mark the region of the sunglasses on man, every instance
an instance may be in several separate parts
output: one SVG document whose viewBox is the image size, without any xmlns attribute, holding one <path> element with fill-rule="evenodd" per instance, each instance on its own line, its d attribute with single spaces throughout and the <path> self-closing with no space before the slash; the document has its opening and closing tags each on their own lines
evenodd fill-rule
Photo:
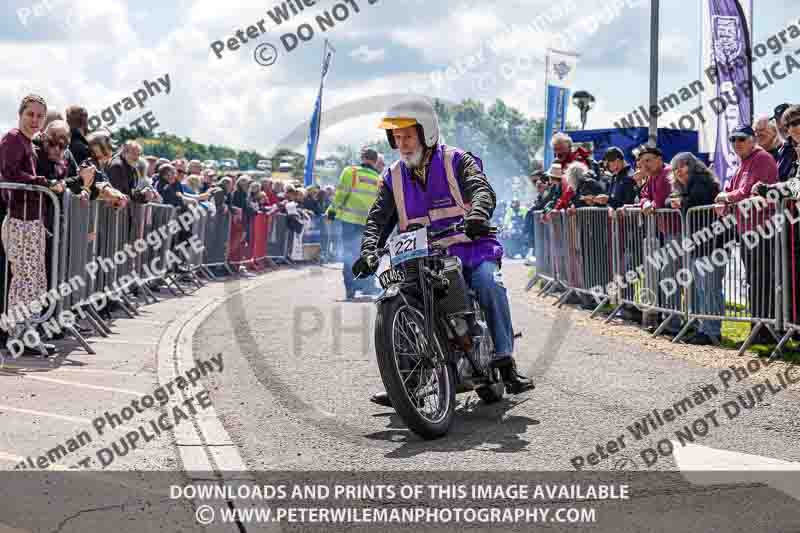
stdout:
<svg viewBox="0 0 800 533">
<path fill-rule="evenodd" d="M 729 140 L 730 143 L 744 142 L 745 141 L 749 138 L 746 137 L 730 137 Z"/>
</svg>

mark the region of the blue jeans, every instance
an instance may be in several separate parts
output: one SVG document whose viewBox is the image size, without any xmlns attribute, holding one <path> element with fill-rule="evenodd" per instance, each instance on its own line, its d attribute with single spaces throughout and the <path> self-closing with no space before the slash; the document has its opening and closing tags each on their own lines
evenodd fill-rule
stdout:
<svg viewBox="0 0 800 533">
<path fill-rule="evenodd" d="M 680 285 L 677 286 L 672 294 L 668 294 L 663 287 L 659 283 L 656 290 L 656 300 L 659 306 L 669 309 L 680 310 L 682 294 Z M 682 267 L 681 258 L 675 259 L 668 255 L 666 263 L 660 271 L 656 267 L 651 267 L 654 275 L 654 280 L 662 281 L 667 279 L 671 280 L 675 280 L 678 272 Z M 665 331 L 676 335 L 682 329 L 682 321 L 679 315 L 672 315 L 664 330 Z M 678 241 L 678 237 L 674 235 L 662 235 L 663 248 L 667 246 L 673 241 Z M 655 249 L 652 253 L 658 253 Z M 655 241 L 655 245 L 660 241 Z"/>
<path fill-rule="evenodd" d="M 724 267 L 720 268 L 710 263 L 713 268 L 711 272 L 698 267 L 697 263 L 693 263 L 693 313 L 724 316 L 724 300 L 722 286 L 722 282 Z M 699 331 L 718 340 L 721 338 L 721 320 L 701 319 Z"/>
<path fill-rule="evenodd" d="M 495 346 L 495 359 L 512 356 L 514 347 L 514 337 L 509 303 L 506 289 L 503 284 L 500 269 L 497 263 L 491 260 L 486 260 L 473 269 L 464 268 L 464 274 L 466 282 L 476 293 L 478 301 L 486 316 L 491 335 Z"/>
<path fill-rule="evenodd" d="M 375 285 L 375 277 L 371 276 L 368 278 L 356 280 L 352 273 L 352 267 L 354 263 L 360 256 L 360 248 L 364 230 L 364 226 L 345 222 L 341 222 L 343 247 L 343 279 L 347 295 L 352 296 L 357 289 L 363 292 L 376 292 Z"/>
</svg>

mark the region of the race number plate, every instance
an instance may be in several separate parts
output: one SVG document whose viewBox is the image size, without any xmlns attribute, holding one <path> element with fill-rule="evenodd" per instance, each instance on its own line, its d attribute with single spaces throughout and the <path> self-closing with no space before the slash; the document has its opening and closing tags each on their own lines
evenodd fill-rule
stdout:
<svg viewBox="0 0 800 533">
<path fill-rule="evenodd" d="M 399 234 L 390 239 L 389 244 L 391 263 L 394 266 L 414 258 L 423 257 L 427 256 L 429 252 L 427 238 L 427 231 L 424 227 L 418 230 Z"/>
</svg>

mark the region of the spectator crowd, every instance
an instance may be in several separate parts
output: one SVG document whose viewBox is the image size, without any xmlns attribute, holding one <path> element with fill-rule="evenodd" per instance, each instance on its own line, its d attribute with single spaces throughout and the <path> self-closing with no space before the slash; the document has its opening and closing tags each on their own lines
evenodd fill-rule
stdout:
<svg viewBox="0 0 800 533">
<path fill-rule="evenodd" d="M 627 209 L 636 208 L 646 215 L 662 209 L 687 210 L 694 207 L 711 206 L 718 217 L 735 212 L 737 219 L 737 228 L 693 252 L 692 260 L 711 254 L 732 241 L 743 243 L 742 235 L 765 221 L 744 214 L 756 197 L 800 199 L 800 176 L 798 172 L 798 155 L 800 151 L 800 106 L 783 104 L 774 109 L 774 115 L 761 117 L 752 125 L 741 125 L 732 132 L 728 140 L 740 161 L 736 171 L 721 188 L 720 180 L 703 160 L 688 152 L 678 153 L 667 163 L 660 147 L 647 145 L 633 151 L 634 161 L 626 161 L 624 152 L 616 147 L 607 148 L 602 161 L 594 161 L 584 147 L 575 148 L 568 134 L 558 133 L 550 140 L 556 160 L 548 170 L 535 173 L 529 178 L 539 194 L 526 213 L 525 224 L 529 248 L 534 249 L 534 212 L 541 212 L 541 221 L 547 225 L 557 213 L 574 214 L 577 207 L 606 207 L 610 217 L 624 217 Z M 741 246 L 750 311 L 754 317 L 771 319 L 775 317 L 774 241 L 763 237 L 752 246 Z M 725 296 L 722 281 L 727 269 L 721 266 L 710 273 L 694 272 L 693 312 L 724 317 Z M 700 326 L 685 340 L 698 345 L 719 344 L 721 336 L 720 320 L 700 320 Z M 660 246 L 680 237 L 679 231 L 660 226 L 657 232 Z M 775 340 L 765 327 L 752 337 L 751 342 L 770 344 Z M 684 324 L 674 315 L 662 332 L 676 335 Z M 800 231 L 794 231 L 792 250 L 796 262 L 800 257 Z M 796 301 L 795 274 L 790 277 L 790 301 Z M 591 308 L 591 303 L 577 296 L 575 302 Z M 793 303 L 790 319 L 797 320 L 797 306 Z M 628 313 L 636 313 L 636 309 L 624 309 Z"/>
<path fill-rule="evenodd" d="M 200 208 L 209 214 L 228 213 L 242 230 L 238 244 L 246 247 L 251 237 L 251 220 L 260 213 L 283 213 L 289 215 L 290 223 L 301 225 L 312 217 L 320 219 L 330 204 L 334 192 L 332 187 L 321 188 L 316 185 L 306 188 L 267 179 L 257 182 L 245 173 L 221 174 L 197 160 L 159 158 L 144 154 L 142 146 L 136 141 L 128 141 L 117 148 L 108 129 L 89 131 L 87 109 L 78 105 L 68 106 L 63 113 L 49 108 L 42 96 L 28 95 L 22 100 L 18 109 L 18 125 L 0 138 L 0 177 L 3 183 L 44 186 L 61 200 L 66 190 L 79 197 L 81 206 L 88 208 L 90 200 L 97 200 L 113 208 L 123 208 L 129 205 L 150 203 L 174 206 L 179 213 Z M 32 303 L 48 290 L 51 247 L 48 237 L 53 208 L 43 194 L 5 188 L 0 196 L 0 219 L 2 223 L 2 245 L 0 259 L 7 260 L 9 269 L 0 269 L 0 299 L 4 302 L 3 311 Z M 21 334 L 26 324 L 18 324 L 14 331 L 0 331 L 2 343 Z M 188 239 L 187 230 L 177 234 L 175 244 Z M 52 351 L 52 345 L 43 345 L 45 351 Z M 32 351 L 42 353 L 40 346 Z M 248 275 L 243 265 L 240 272 Z"/>
<path fill-rule="evenodd" d="M 110 130 L 88 131 L 88 111 L 75 104 L 61 112 L 49 109 L 43 97 L 28 94 L 18 106 L 18 125 L 0 138 L 0 177 L 4 183 L 44 186 L 59 198 L 68 190 L 87 208 L 92 199 L 117 209 L 133 204 L 153 203 L 173 206 L 179 213 L 198 208 L 212 215 L 230 213 L 239 231 L 230 230 L 231 245 L 247 247 L 253 237 L 251 221 L 260 213 L 284 213 L 292 230 L 299 233 L 308 219 L 322 220 L 334 200 L 334 187 L 302 186 L 264 179 L 258 182 L 245 173 L 220 173 L 196 160 L 160 158 L 144 154 L 142 146 L 134 140 L 115 147 Z M 602 207 L 612 216 L 621 216 L 634 206 L 646 214 L 667 208 L 686 212 L 689 208 L 714 205 L 719 216 L 754 196 L 778 195 L 782 198 L 800 198 L 798 155 L 800 151 L 800 106 L 780 105 L 771 117 L 761 117 L 753 124 L 736 128 L 728 139 L 742 163 L 721 189 L 719 178 L 694 153 L 678 153 L 667 163 L 660 147 L 647 145 L 635 150 L 630 162 L 621 148 L 609 147 L 599 162 L 584 147 L 576 147 L 567 133 L 557 133 L 550 141 L 556 159 L 549 169 L 534 173 L 530 178 L 538 193 L 535 202 L 525 209 L 516 198 L 509 206 L 499 205 L 493 220 L 504 227 L 509 256 L 521 256 L 525 249 L 534 249 L 533 216 L 540 211 L 542 223 L 550 223 L 556 213 L 573 214 L 580 207 Z M 34 301 L 48 289 L 51 248 L 47 235 L 53 212 L 43 194 L 5 188 L 0 196 L 1 241 L 0 257 L 10 265 L 0 276 L 0 298 L 5 303 L 4 310 Z M 742 247 L 752 315 L 767 318 L 774 316 L 774 298 L 767 289 L 774 286 L 773 249 L 764 239 L 753 247 Z M 723 313 L 722 268 L 695 284 L 694 305 L 715 316 Z M 720 320 L 703 320 L 688 340 L 696 344 L 718 344 L 721 336 Z M 743 222 L 737 230 L 702 251 L 709 254 L 751 227 Z M 661 244 L 677 238 L 677 233 L 659 228 Z M 761 329 L 754 342 L 771 342 L 769 332 Z M 673 334 L 682 326 L 677 316 L 665 329 Z M 323 260 L 330 259 L 330 245 L 322 243 Z M 0 337 L 20 335 L 17 330 L 0 332 Z M 177 235 L 177 243 L 189 238 L 185 230 Z M 800 241 L 792 249 L 800 257 Z M 793 275 L 789 289 L 795 292 Z M 249 275 L 242 265 L 241 274 Z"/>
</svg>

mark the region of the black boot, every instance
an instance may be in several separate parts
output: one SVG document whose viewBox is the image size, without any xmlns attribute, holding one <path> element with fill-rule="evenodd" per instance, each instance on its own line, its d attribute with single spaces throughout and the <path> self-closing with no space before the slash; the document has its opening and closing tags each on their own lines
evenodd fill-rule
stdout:
<svg viewBox="0 0 800 533">
<path fill-rule="evenodd" d="M 535 386 L 532 380 L 520 374 L 517 370 L 516 363 L 513 357 L 507 357 L 502 359 L 493 361 L 492 365 L 500 370 L 502 378 L 506 386 L 506 392 L 509 394 L 518 394 L 527 390 L 535 389 Z"/>
</svg>

